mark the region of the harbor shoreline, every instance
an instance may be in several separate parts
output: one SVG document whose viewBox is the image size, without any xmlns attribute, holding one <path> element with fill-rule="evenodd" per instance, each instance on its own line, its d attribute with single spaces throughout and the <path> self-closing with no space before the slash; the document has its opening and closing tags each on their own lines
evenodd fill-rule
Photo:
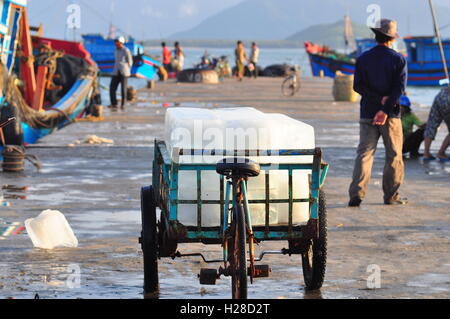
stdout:
<svg viewBox="0 0 450 319">
<path fill-rule="evenodd" d="M 139 189 L 150 184 L 154 139 L 164 139 L 164 110 L 171 107 L 255 107 L 264 112 L 284 114 L 312 125 L 316 129 L 317 146 L 323 148 L 325 159 L 331 166 L 326 186 L 329 220 L 329 258 L 324 288 L 320 294 L 310 295 L 303 290 L 300 257 L 269 257 L 264 261 L 273 267 L 273 278 L 258 281 L 248 289 L 251 298 L 370 298 L 450 298 L 450 292 L 450 217 L 448 202 L 450 167 L 436 163 L 425 164 L 418 160 L 406 160 L 406 180 L 401 193 L 410 199 L 409 205 L 395 208 L 383 205 L 381 182 L 384 151 L 381 143 L 377 153 L 368 196 L 360 209 L 347 208 L 349 186 L 359 134 L 359 103 L 334 102 L 332 96 L 332 79 L 303 78 L 301 91 L 295 97 L 284 97 L 281 93 L 282 78 L 261 78 L 257 80 L 246 79 L 241 83 L 229 78 L 219 85 L 182 84 L 171 81 L 157 84 L 155 90 L 143 89 L 138 92 L 138 101 L 124 112 L 111 112 L 106 109 L 104 122 L 78 122 L 45 138 L 35 146 L 28 148 L 29 153 L 37 155 L 45 166 L 39 173 L 30 166 L 20 175 L 0 173 L 1 186 L 5 186 L 2 191 L 9 207 L 2 207 L 1 222 L 23 222 L 28 218 L 35 217 L 44 209 L 57 209 L 65 214 L 80 242 L 79 248 L 48 251 L 34 249 L 26 234 L 8 237 L 0 241 L 0 297 L 32 298 L 36 292 L 43 298 L 142 298 L 143 270 L 138 238 L 141 230 Z M 196 276 L 204 264 L 195 257 L 181 260 L 165 260 L 160 261 L 161 299 L 203 298 L 224 299 L 231 297 L 229 280 L 222 280 L 217 287 L 201 287 Z M 221 255 L 221 247 L 193 244 L 180 246 L 183 253 L 202 252 L 210 256 Z M 80 265 L 81 283 L 79 288 L 69 289 L 65 284 L 69 265 Z M 74 141 L 93 135 L 115 140 L 113 145 L 76 145 Z M 370 289 L 367 285 L 372 269 L 380 269 L 381 289 Z M 258 249 L 276 250 L 286 248 L 287 242 L 263 243 Z M 418 116 L 426 120 L 428 110 L 418 109 Z M 438 147 L 444 133 L 442 129 L 434 146 Z"/>
</svg>

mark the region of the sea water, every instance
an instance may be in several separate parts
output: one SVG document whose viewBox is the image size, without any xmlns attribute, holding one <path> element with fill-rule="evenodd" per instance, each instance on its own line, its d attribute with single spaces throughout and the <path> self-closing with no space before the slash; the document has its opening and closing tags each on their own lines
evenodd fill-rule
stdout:
<svg viewBox="0 0 450 319">
<path fill-rule="evenodd" d="M 305 49 L 301 48 L 261 48 L 259 65 L 263 68 L 275 64 L 281 64 L 285 63 L 300 66 L 302 71 L 302 76 L 311 78 L 312 74 L 309 59 Z M 185 68 L 191 68 L 200 62 L 201 58 L 207 50 L 211 57 L 227 56 L 231 66 L 234 66 L 234 48 L 188 48 L 184 48 L 185 54 Z M 440 87 L 408 87 L 408 93 L 413 103 L 422 109 L 428 109 L 432 104 L 435 97 L 440 91 Z M 106 106 L 109 101 L 109 94 L 107 89 L 109 86 L 110 78 L 102 78 L 100 82 L 103 86 L 102 93 L 102 97 Z M 138 89 L 146 88 L 146 81 L 139 79 L 130 79 L 129 84 Z M 150 47 L 145 50 L 156 56 L 160 55 L 160 48 Z"/>
</svg>

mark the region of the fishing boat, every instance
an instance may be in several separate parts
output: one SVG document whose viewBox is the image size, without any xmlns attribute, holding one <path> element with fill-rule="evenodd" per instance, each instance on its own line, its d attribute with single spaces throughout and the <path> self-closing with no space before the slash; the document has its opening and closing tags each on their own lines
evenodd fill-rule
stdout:
<svg viewBox="0 0 450 319">
<path fill-rule="evenodd" d="M 3 128 L 1 133 L 0 146 L 11 145 L 19 146 L 37 143 L 41 138 L 72 123 L 76 119 L 82 117 L 90 106 L 100 103 L 97 79 L 98 69 L 96 63 L 91 59 L 88 51 L 79 43 L 46 38 L 42 38 L 42 28 L 30 28 L 27 17 L 27 0 L 0 0 L 0 7 L 3 12 L 0 23 L 1 60 L 0 67 L 0 123 L 12 118 L 16 118 L 15 122 Z M 32 36 L 32 31 L 38 31 L 38 35 Z"/>
<path fill-rule="evenodd" d="M 305 48 L 307 53 L 309 57 L 311 68 L 313 76 L 317 77 L 322 76 L 334 78 L 336 76 L 336 72 L 339 71 L 345 74 L 354 74 L 355 70 L 355 57 L 348 55 L 343 54 L 331 49 L 327 46 L 318 45 L 311 42 L 305 42 Z"/>
<path fill-rule="evenodd" d="M 403 39 L 406 46 L 406 54 L 408 66 L 408 86 L 440 86 L 441 81 L 446 77 L 436 37 L 428 37 L 407 37 Z M 355 70 L 355 61 L 352 56 L 342 57 L 342 54 L 338 54 L 324 46 L 316 45 L 306 42 L 305 46 L 310 57 L 313 76 L 319 76 L 322 71 L 324 76 L 335 78 L 336 71 L 340 71 L 345 74 L 354 74 Z M 372 39 L 361 39 L 356 41 L 357 45 L 356 56 L 359 56 L 366 51 L 374 47 L 377 43 Z M 447 65 L 450 64 L 450 39 L 445 39 L 443 42 L 444 53 L 447 58 Z"/>
<path fill-rule="evenodd" d="M 409 36 L 403 39 L 406 47 L 405 57 L 407 57 L 408 69 L 408 86 L 439 86 L 446 82 L 442 81 L 448 78 L 447 66 L 450 61 L 450 39 L 445 39 L 440 42 L 439 28 L 435 19 L 435 13 L 431 6 L 435 27 L 435 36 L 421 37 L 415 37 Z M 356 51 L 351 54 L 342 54 L 328 48 L 328 47 L 306 42 L 305 47 L 310 60 L 313 76 L 325 76 L 334 78 L 338 70 L 345 74 L 354 74 L 355 70 L 355 59 L 368 50 L 377 45 L 374 39 L 359 39 L 355 41 L 356 45 Z M 353 41 L 352 37 L 353 33 L 351 27 L 350 18 L 346 15 L 345 22 L 345 41 L 347 48 Z M 431 0 L 429 5 L 433 6 Z"/>
<path fill-rule="evenodd" d="M 114 38 L 106 38 L 99 34 L 86 34 L 88 35 L 83 35 L 84 45 L 89 52 L 99 68 L 102 76 L 111 76 L 114 69 L 115 57 L 115 42 Z M 138 44 L 133 38 L 129 37 L 125 45 L 132 52 L 134 63 L 131 72 L 132 76 L 138 78 L 152 80 L 158 72 L 159 68 L 163 65 L 157 60 L 144 52 L 144 47 L 140 44 Z"/>
<path fill-rule="evenodd" d="M 439 86 L 441 81 L 446 78 L 442 59 L 436 37 L 408 37 L 403 39 L 406 45 L 408 56 L 408 69 L 409 73 L 408 78 L 408 84 L 412 86 Z M 443 39 L 442 43 L 443 45 L 444 53 L 447 58 L 447 65 L 450 65 L 450 39 Z"/>
<path fill-rule="evenodd" d="M 336 76 L 336 72 L 339 71 L 344 74 L 354 74 L 355 68 L 356 54 L 354 53 L 356 49 L 356 43 L 350 18 L 347 14 L 344 20 L 345 27 L 344 30 L 344 41 L 347 53 L 348 51 L 352 52 L 344 54 L 331 49 L 327 46 L 320 45 L 309 42 L 304 43 L 306 51 L 309 57 L 313 76 L 324 76 L 333 78 Z"/>
</svg>

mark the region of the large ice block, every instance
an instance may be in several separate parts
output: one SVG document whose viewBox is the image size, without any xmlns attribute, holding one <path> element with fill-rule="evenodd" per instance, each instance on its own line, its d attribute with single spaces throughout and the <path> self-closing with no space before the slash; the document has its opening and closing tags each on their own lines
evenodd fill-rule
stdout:
<svg viewBox="0 0 450 319">
<path fill-rule="evenodd" d="M 176 149 L 235 150 L 277 150 L 300 149 L 315 149 L 314 127 L 281 114 L 267 114 L 251 108 L 202 109 L 190 108 L 174 108 L 168 110 L 166 117 L 165 138 L 169 153 L 173 156 Z M 256 162 L 273 164 L 273 169 L 269 169 L 270 183 L 270 199 L 289 199 L 288 189 L 289 183 L 287 171 L 277 170 L 276 164 L 283 163 L 312 163 L 313 156 L 290 156 L 280 157 L 273 156 L 269 157 L 250 157 Z M 220 200 L 220 177 L 215 171 L 209 172 L 203 171 L 202 176 L 202 200 Z M 196 172 L 180 171 L 179 176 L 179 199 L 186 200 L 197 200 Z M 310 171 L 294 171 L 294 199 L 309 198 L 309 177 Z M 220 225 L 220 205 L 203 205 L 202 214 L 202 227 L 212 227 Z M 270 225 L 288 225 L 288 204 L 270 204 Z M 250 179 L 248 185 L 249 199 L 265 200 L 265 170 L 259 177 Z M 197 226 L 197 205 L 179 205 L 179 221 L 186 226 Z M 309 219 L 309 203 L 298 203 L 294 205 L 293 219 L 295 224 L 305 224 Z M 177 160 L 181 163 L 192 163 L 197 164 L 218 162 L 223 156 L 183 156 Z M 255 226 L 265 225 L 265 204 L 251 204 L 252 221 Z"/>
</svg>

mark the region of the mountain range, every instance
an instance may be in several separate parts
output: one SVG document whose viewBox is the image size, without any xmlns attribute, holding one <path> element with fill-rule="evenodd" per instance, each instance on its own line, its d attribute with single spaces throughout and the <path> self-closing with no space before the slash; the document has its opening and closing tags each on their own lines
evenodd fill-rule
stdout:
<svg viewBox="0 0 450 319">
<path fill-rule="evenodd" d="M 224 10 L 202 21 L 195 27 L 186 31 L 173 34 L 170 39 L 195 39 L 210 40 L 214 39 L 273 40 L 287 39 L 295 34 L 315 25 L 333 23 L 349 14 L 353 22 L 365 26 L 369 16 L 368 6 L 375 2 L 371 0 L 245 0 L 240 3 Z M 401 35 L 433 35 L 433 27 L 428 0 L 376 0 L 380 8 L 382 17 L 398 20 Z M 450 24 L 450 0 L 435 0 L 438 20 L 441 26 Z M 444 36 L 450 36 L 450 26 L 442 31 Z M 311 33 L 310 40 L 316 40 Z M 307 34 L 303 35 L 306 40 Z"/>
<path fill-rule="evenodd" d="M 334 23 L 328 24 L 324 24 L 312 26 L 302 31 L 298 32 L 291 36 L 286 39 L 292 41 L 296 41 L 301 43 L 313 40 L 321 44 L 326 45 L 332 48 L 344 48 L 345 46 L 344 36 L 345 28 L 345 23 L 343 19 L 339 21 Z M 356 39 L 360 38 L 364 38 L 373 37 L 372 32 L 368 29 L 366 25 L 354 23 L 353 21 L 352 26 L 354 35 Z"/>
</svg>

